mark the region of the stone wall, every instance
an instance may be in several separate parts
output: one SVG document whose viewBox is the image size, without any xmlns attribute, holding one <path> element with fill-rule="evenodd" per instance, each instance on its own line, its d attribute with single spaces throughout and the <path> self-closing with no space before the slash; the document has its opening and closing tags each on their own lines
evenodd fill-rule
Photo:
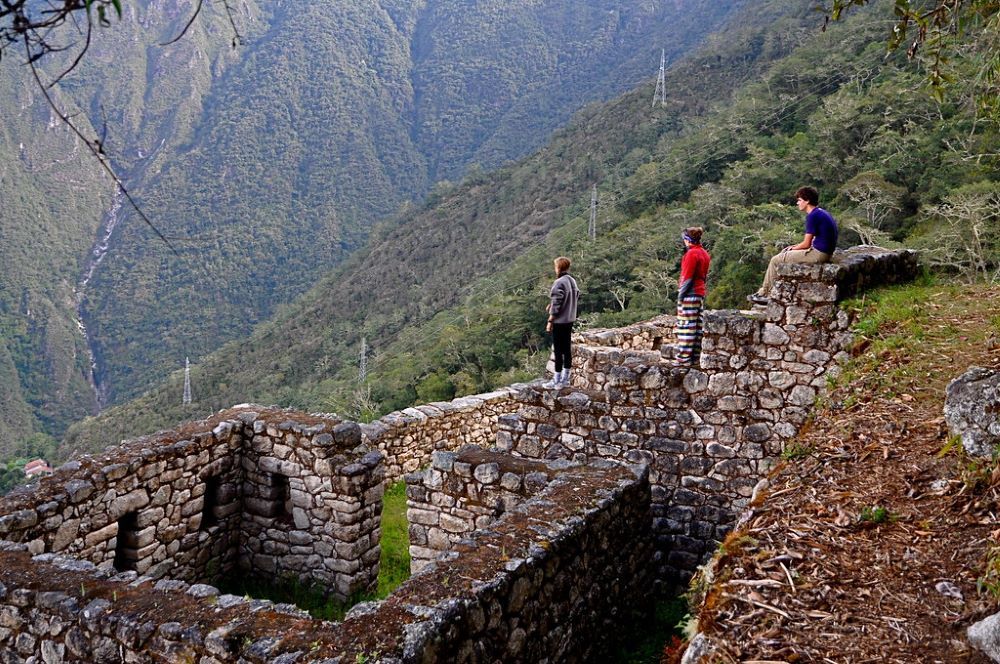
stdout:
<svg viewBox="0 0 1000 664">
<path fill-rule="evenodd" d="M 377 584 L 380 550 L 380 519 L 384 486 L 382 455 L 361 445 L 361 430 L 356 422 L 318 422 L 305 425 L 290 419 L 266 421 L 258 418 L 247 423 L 247 439 L 242 455 L 244 512 L 240 526 L 240 568 L 269 579 L 291 576 L 309 582 L 317 583 L 342 598 L 373 589 Z"/>
<path fill-rule="evenodd" d="M 313 661 L 476 662 L 600 661 L 612 635 L 644 609 L 654 581 L 682 580 L 721 539 L 761 478 L 796 432 L 851 342 L 848 316 L 834 305 L 863 286 L 909 279 L 917 269 L 913 253 L 867 249 L 839 254 L 833 266 L 782 266 L 770 305 L 749 311 L 706 312 L 703 356 L 695 369 L 670 365 L 671 316 L 625 328 L 579 334 L 573 387 L 554 392 L 526 386 L 400 411 L 364 427 L 326 417 L 246 406 L 64 466 L 35 489 L 0 500 L 0 591 L 0 651 L 8 661 L 110 661 L 299 662 Z M 235 571 L 272 576 L 288 573 L 319 582 L 340 597 L 371 586 L 377 573 L 382 480 L 411 473 L 408 495 L 415 574 L 383 602 L 358 605 L 340 625 L 316 621 L 291 608 L 231 597 L 201 583 Z M 497 451 L 465 447 L 469 442 L 487 446 L 496 439 Z"/>
<path fill-rule="evenodd" d="M 530 386 L 519 395 L 524 405 L 516 414 L 501 417 L 497 448 L 530 458 L 587 460 L 596 457 L 650 465 L 658 568 L 661 580 L 685 579 L 723 538 L 750 497 L 757 481 L 766 475 L 788 439 L 793 438 L 807 418 L 818 393 L 837 372 L 852 342 L 849 315 L 834 304 L 863 285 L 895 282 L 913 277 L 918 269 L 915 254 L 864 248 L 838 254 L 838 263 L 820 266 L 782 265 L 770 304 L 750 311 L 705 311 L 703 350 L 698 369 L 673 367 L 665 348 L 629 350 L 581 345 L 576 352 L 581 368 L 573 373 L 572 389 L 553 392 Z M 598 330 L 583 337 L 604 342 L 614 336 Z"/>
<path fill-rule="evenodd" d="M 221 417 L 192 428 L 167 432 L 126 443 L 104 456 L 71 461 L 40 482 L 37 489 L 11 495 L 1 503 L 0 537 L 26 543 L 32 553 L 56 552 L 90 562 L 105 570 L 130 569 L 156 577 L 170 572 L 175 578 L 202 579 L 210 560 L 221 575 L 233 570 L 238 558 L 236 546 L 240 521 L 238 497 L 242 471 L 234 460 L 241 445 L 242 420 Z M 203 523 L 207 477 L 218 478 L 217 500 L 213 510 L 214 525 Z"/>
<path fill-rule="evenodd" d="M 309 615 L 291 606 L 221 594 L 214 587 L 174 580 L 154 580 L 131 571 L 117 574 L 89 563 L 49 553 L 31 556 L 27 545 L 0 541 L 0 653 L 4 662 L 116 664 L 123 662 L 294 662 L 307 652 L 312 635 L 298 632 L 306 624 L 315 632 L 330 624 L 310 620 Z"/>
<path fill-rule="evenodd" d="M 595 662 L 613 642 L 618 625 L 627 624 L 646 607 L 649 588 L 649 486 L 644 471 L 597 463 L 573 469 L 553 479 L 541 493 L 512 507 L 486 529 L 474 531 L 445 558 L 424 568 L 382 602 L 358 605 L 341 624 L 313 620 L 291 607 L 219 594 L 210 586 L 139 577 L 133 572 L 114 574 L 89 563 L 47 554 L 32 557 L 26 544 L 0 543 L 0 650 L 11 663 L 39 657 L 43 662 L 82 661 L 98 663 L 128 661 L 290 663 L 366 661 L 395 662 Z"/>
<path fill-rule="evenodd" d="M 429 463 L 433 451 L 440 450 L 453 450 L 465 444 L 491 446 L 497 433 L 497 417 L 516 408 L 518 384 L 493 392 L 463 397 L 447 402 L 435 402 L 391 413 L 369 424 L 362 425 L 364 440 L 385 454 L 387 480 L 393 482 Z"/>
<path fill-rule="evenodd" d="M 573 342 L 579 345 L 593 347 L 613 347 L 623 350 L 648 350 L 657 351 L 669 345 L 673 340 L 675 321 L 675 315 L 663 315 L 646 321 L 618 328 L 586 330 L 578 332 L 573 335 Z"/>
<path fill-rule="evenodd" d="M 280 410 L 241 406 L 182 428 L 131 441 L 96 458 L 86 457 L 65 465 L 34 488 L 0 501 L 0 538 L 26 543 L 30 553 L 59 553 L 89 562 L 106 571 L 134 571 L 150 577 L 214 582 L 239 570 L 274 578 L 288 575 L 319 584 L 341 597 L 373 587 L 378 571 L 382 476 L 381 454 L 362 446 L 359 425 Z"/>
<path fill-rule="evenodd" d="M 487 527 L 501 515 L 526 499 L 543 491 L 558 472 L 567 470 L 572 465 L 562 461 L 536 462 L 517 458 L 505 453 L 485 450 L 477 446 L 466 446 L 455 452 L 434 452 L 431 467 L 407 476 L 407 518 L 409 526 L 411 569 L 415 573 L 475 530 Z"/>
</svg>

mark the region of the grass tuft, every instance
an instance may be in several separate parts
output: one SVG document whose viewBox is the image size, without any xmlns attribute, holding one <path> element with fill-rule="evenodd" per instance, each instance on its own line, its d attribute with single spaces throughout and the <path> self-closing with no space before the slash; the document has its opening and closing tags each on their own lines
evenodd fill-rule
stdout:
<svg viewBox="0 0 1000 664">
<path fill-rule="evenodd" d="M 342 620 L 351 607 L 360 602 L 383 599 L 410 577 L 408 525 L 406 518 L 406 504 L 405 481 L 399 481 L 386 489 L 382 514 L 380 568 L 377 588 L 374 593 L 359 593 L 342 602 L 331 598 L 321 586 L 305 583 L 294 577 L 287 577 L 274 581 L 266 581 L 239 575 L 219 581 L 217 585 L 223 592 L 282 603 L 290 603 L 306 611 L 314 618 L 324 620 Z"/>
</svg>

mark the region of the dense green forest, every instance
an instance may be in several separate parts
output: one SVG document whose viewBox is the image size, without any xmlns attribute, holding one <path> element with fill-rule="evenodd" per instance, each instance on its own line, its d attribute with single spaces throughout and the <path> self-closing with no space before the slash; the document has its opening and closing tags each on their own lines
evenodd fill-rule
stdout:
<svg viewBox="0 0 1000 664">
<path fill-rule="evenodd" d="M 86 157 L 69 132 L 55 124 L 47 108 L 35 104 L 31 93 L 0 77 L 0 95 L 11 107 L 0 127 L 0 152 L 18 155 L 19 164 L 0 159 L 0 208 L 4 223 L 0 224 L 0 459 L 47 422 L 60 431 L 75 420 L 95 411 L 93 393 L 85 379 L 86 351 L 72 314 L 73 290 L 99 220 L 86 211 L 110 204 L 110 190 L 98 175 L 83 168 Z"/>
<path fill-rule="evenodd" d="M 744 306 L 744 296 L 756 288 L 769 255 L 802 235 L 802 220 L 792 204 L 792 191 L 805 182 L 819 187 L 824 204 L 842 221 L 842 243 L 906 244 L 924 250 L 927 263 L 953 278 L 996 277 L 1000 247 L 996 232 L 1000 186 L 997 182 L 995 128 L 977 121 L 973 102 L 959 93 L 940 103 L 926 92 L 924 71 L 901 55 L 885 57 L 886 15 L 876 6 L 822 32 L 810 3 L 761 2 L 669 73 L 667 105 L 650 108 L 650 82 L 610 103 L 593 105 L 581 112 L 536 155 L 492 173 L 471 173 L 461 184 L 438 186 L 424 205 L 379 228 L 367 247 L 255 331 L 252 337 L 209 356 L 193 371 L 196 405 L 180 406 L 181 374 L 134 402 L 72 428 L 62 453 L 86 450 L 238 402 L 261 401 L 364 418 L 412 404 L 481 391 L 538 374 L 548 353 L 543 311 L 552 255 L 569 254 L 582 289 L 583 325 L 618 325 L 671 310 L 680 251 L 679 230 L 688 225 L 705 225 L 713 258 L 709 306 Z M 597 241 L 585 238 L 591 184 L 598 183 L 600 202 Z M 366 383 L 357 383 L 357 358 L 363 337 L 373 350 Z"/>
<path fill-rule="evenodd" d="M 165 47 L 187 21 L 191 7 L 179 0 L 125 2 L 123 17 L 96 35 L 86 57 L 53 91 L 56 101 L 88 136 L 99 137 L 106 154 L 141 206 L 172 244 L 168 248 L 126 204 L 114 206 L 114 187 L 47 105 L 25 66 L 11 56 L 0 67 L 0 104 L 5 118 L 0 140 L 0 459 L 13 454 L 16 443 L 37 432 L 57 439 L 71 421 L 159 384 L 168 372 L 250 332 L 365 243 L 371 227 L 410 199 L 420 199 L 441 178 L 459 179 L 470 164 L 477 174 L 537 148 L 585 102 L 613 97 L 655 72 L 661 46 L 675 60 L 723 22 L 739 4 L 704 0 L 660 6 L 635 0 L 601 0 L 581 10 L 559 11 L 551 3 L 441 0 L 413 3 L 390 0 L 238 4 L 234 18 L 245 44 L 232 50 L 230 28 L 221 5 L 209 2 L 183 38 Z M 70 64 L 72 53 L 56 54 L 41 62 L 44 76 L 51 77 Z M 95 260 L 90 253 L 111 222 L 116 224 L 92 278 L 85 279 Z M 77 332 L 77 292 L 91 345 Z"/>
<path fill-rule="evenodd" d="M 37 456 L 46 456 L 46 446 L 35 443 L 48 440 L 51 449 L 70 423 L 98 410 L 98 395 L 91 381 L 91 355 L 78 326 L 78 292 L 93 260 L 90 250 L 102 233 L 105 213 L 115 205 L 115 187 L 82 143 L 56 115 L 62 111 L 87 135 L 104 137 L 104 148 L 121 172 L 138 171 L 186 139 L 184 132 L 199 111 L 203 88 L 234 57 L 201 25 L 192 26 L 188 38 L 169 48 L 145 49 L 145 41 L 163 41 L 183 24 L 184 10 L 173 1 L 132 5 L 122 18 L 120 29 L 97 38 L 74 74 L 49 91 L 57 108 L 51 108 L 26 67 L 12 53 L 5 57 L 0 72 L 0 107 L 5 115 L 0 130 L 0 413 L 0 460 L 23 456 L 26 443 Z M 40 65 L 43 78 L 64 70 L 73 59 L 69 53 L 56 53 Z M 213 66 L 191 67 L 200 57 L 213 57 Z"/>
<path fill-rule="evenodd" d="M 680 54 L 719 23 L 732 7 L 706 1 L 649 7 L 635 0 L 605 0 L 582 11 L 552 12 L 552 3 L 438 0 L 426 3 L 334 1 L 275 5 L 266 31 L 245 46 L 246 55 L 213 84 L 189 144 L 161 167 L 145 169 L 141 203 L 178 240 L 178 254 L 158 242 L 148 227 L 127 216 L 84 304 L 96 347 L 100 381 L 108 386 L 109 402 L 120 401 L 162 381 L 165 369 L 182 365 L 185 356 L 200 357 L 226 340 L 240 338 L 318 280 L 364 242 L 373 223 L 427 192 L 440 178 L 460 175 L 476 159 L 489 167 L 533 149 L 584 102 L 618 93 L 655 70 L 659 43 Z"/>
</svg>

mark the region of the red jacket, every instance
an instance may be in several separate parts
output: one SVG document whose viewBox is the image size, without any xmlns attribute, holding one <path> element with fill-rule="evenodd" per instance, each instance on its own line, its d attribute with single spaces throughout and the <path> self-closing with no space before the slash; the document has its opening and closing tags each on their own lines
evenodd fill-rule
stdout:
<svg viewBox="0 0 1000 664">
<path fill-rule="evenodd" d="M 678 289 L 678 299 L 692 295 L 704 297 L 706 293 L 705 281 L 709 268 L 710 256 L 701 245 L 692 245 L 683 256 L 681 264 L 681 271 Z"/>
</svg>

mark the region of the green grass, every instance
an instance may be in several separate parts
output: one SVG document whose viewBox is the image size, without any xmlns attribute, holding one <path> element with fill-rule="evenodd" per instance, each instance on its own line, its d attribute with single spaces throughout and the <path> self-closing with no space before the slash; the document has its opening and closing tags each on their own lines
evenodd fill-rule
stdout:
<svg viewBox="0 0 1000 664">
<path fill-rule="evenodd" d="M 831 382 L 831 389 L 850 385 L 863 378 L 865 384 L 883 396 L 894 397 L 910 392 L 937 389 L 946 375 L 937 361 L 941 354 L 927 351 L 947 348 L 956 343 L 963 343 L 972 348 L 993 343 L 1000 328 L 1000 317 L 988 309 L 993 306 L 989 294 L 970 300 L 962 297 L 971 286 L 961 284 L 936 282 L 932 277 L 925 276 L 914 283 L 877 289 L 855 299 L 846 301 L 842 306 L 856 315 L 856 321 L 852 329 L 856 336 L 857 354 L 843 369 L 839 377 Z M 855 405 L 855 394 L 845 394 L 843 405 L 849 408 Z M 988 323 L 977 328 L 970 321 L 980 319 Z"/>
<path fill-rule="evenodd" d="M 800 443 L 792 443 L 785 447 L 781 454 L 781 458 L 786 461 L 790 461 L 810 456 L 813 451 L 810 446 Z"/>
<path fill-rule="evenodd" d="M 880 524 L 896 520 L 888 509 L 883 506 L 867 506 L 861 509 L 859 517 L 861 521 Z"/>
<path fill-rule="evenodd" d="M 646 621 L 633 625 L 623 637 L 618 649 L 614 651 L 608 661 L 614 664 L 660 664 L 664 649 L 674 636 L 682 637 L 682 631 L 679 625 L 686 615 L 688 609 L 686 599 L 682 596 L 657 600 L 653 613 Z"/>
<path fill-rule="evenodd" d="M 383 599 L 410 576 L 408 525 L 406 518 L 406 506 L 405 481 L 400 481 L 387 488 L 384 498 L 382 521 L 380 567 L 377 589 L 374 593 L 359 593 L 343 601 L 330 598 L 321 586 L 305 583 L 291 576 L 273 581 L 239 575 L 220 580 L 217 585 L 223 592 L 282 603 L 293 604 L 306 611 L 314 618 L 324 620 L 341 620 L 350 608 L 359 602 Z"/>
<path fill-rule="evenodd" d="M 380 569 L 376 597 L 380 599 L 385 597 L 410 577 L 410 566 L 408 524 L 406 517 L 406 483 L 402 480 L 386 488 L 382 516 L 381 550 Z"/>
</svg>

